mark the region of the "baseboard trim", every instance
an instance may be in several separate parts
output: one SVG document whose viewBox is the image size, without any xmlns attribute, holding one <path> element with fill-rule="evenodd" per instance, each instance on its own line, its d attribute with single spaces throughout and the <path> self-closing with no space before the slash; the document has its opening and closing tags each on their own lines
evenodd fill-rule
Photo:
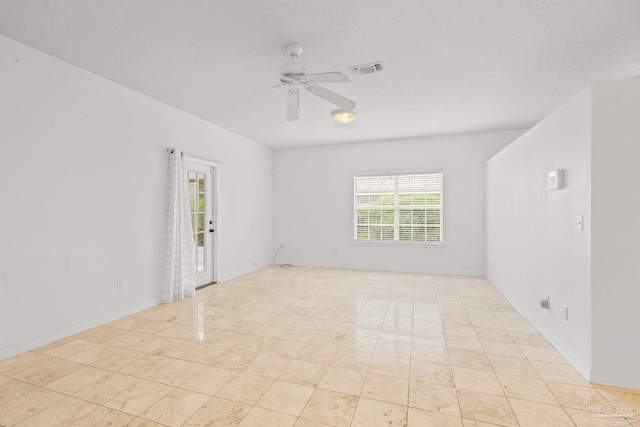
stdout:
<svg viewBox="0 0 640 427">
<path fill-rule="evenodd" d="M 601 376 L 597 374 L 592 374 L 591 379 L 591 383 L 609 386 L 619 387 L 632 389 L 636 390 L 640 390 L 640 379 L 613 375 L 609 375 Z"/>
<path fill-rule="evenodd" d="M 592 377 L 591 368 L 579 358 L 567 347 L 550 331 L 546 328 L 530 313 L 516 301 L 503 289 L 494 283 L 490 277 L 485 277 L 514 307 L 539 333 L 545 337 L 549 342 L 570 363 L 587 381 L 592 382 Z"/>
<path fill-rule="evenodd" d="M 8 358 L 37 348 L 42 346 L 79 333 L 95 327 L 100 326 L 123 317 L 142 311 L 161 304 L 160 298 L 154 298 L 154 299 L 146 301 L 133 307 L 95 319 L 57 331 L 37 339 L 15 346 L 6 349 L 0 350 L 0 360 Z"/>
</svg>

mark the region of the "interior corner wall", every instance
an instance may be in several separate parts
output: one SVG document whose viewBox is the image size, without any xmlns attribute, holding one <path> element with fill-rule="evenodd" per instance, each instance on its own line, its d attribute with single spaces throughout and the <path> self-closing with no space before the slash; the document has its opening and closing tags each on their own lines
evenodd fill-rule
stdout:
<svg viewBox="0 0 640 427">
<path fill-rule="evenodd" d="M 0 37 L 0 359 L 159 303 L 164 241 L 168 157 L 166 149 L 173 146 L 199 158 L 222 161 L 219 171 L 218 217 L 219 280 L 225 280 L 271 263 L 273 207 L 272 150 L 112 82 L 4 37 Z M 123 281 L 124 291 L 116 293 L 117 281 Z"/>
<path fill-rule="evenodd" d="M 592 325 L 593 357 L 592 382 L 640 389 L 640 365 L 637 358 L 640 353 L 640 340 L 637 335 L 640 328 L 640 263 L 637 258 L 640 253 L 640 197 L 637 192 L 640 179 L 640 77 L 597 84 L 593 86 L 592 115 L 592 263 Z"/>
<path fill-rule="evenodd" d="M 293 149 L 283 149 L 274 151 L 274 240 L 275 246 L 285 246 L 278 253 L 276 262 L 299 265 L 467 275 L 484 275 L 485 161 L 525 131 L 511 131 L 366 142 Z M 444 171 L 443 224 L 444 245 L 432 246 L 354 243 L 353 176 L 359 173 L 400 172 L 439 169 Z"/>
<path fill-rule="evenodd" d="M 588 379 L 591 371 L 591 309 L 590 242 L 591 235 L 590 202 L 591 91 L 587 89 L 562 106 L 500 152 L 487 162 L 486 261 L 486 276 L 542 334 Z M 553 190 L 546 189 L 546 173 L 561 168 L 564 172 L 564 188 Z M 550 297 L 550 309 L 541 309 L 539 300 Z M 584 217 L 584 229 L 579 231 L 576 225 L 578 214 Z M 563 307 L 568 307 L 568 321 L 564 318 Z"/>
</svg>

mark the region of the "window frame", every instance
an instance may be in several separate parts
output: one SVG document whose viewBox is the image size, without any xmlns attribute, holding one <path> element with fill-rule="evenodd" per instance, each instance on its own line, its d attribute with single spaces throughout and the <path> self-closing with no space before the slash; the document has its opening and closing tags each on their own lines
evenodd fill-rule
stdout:
<svg viewBox="0 0 640 427">
<path fill-rule="evenodd" d="M 444 237 L 444 171 L 440 169 L 431 169 L 428 170 L 393 172 L 357 173 L 353 175 L 352 226 L 352 243 L 356 244 L 371 245 L 379 245 L 402 246 L 404 245 L 426 247 L 444 247 L 445 242 Z M 439 198 L 440 196 L 439 211 L 439 220 L 440 242 L 418 241 L 406 241 L 400 240 L 400 212 L 405 205 L 400 205 L 400 197 L 401 193 L 396 185 L 393 193 L 394 205 L 380 205 L 383 206 L 388 206 L 387 210 L 393 209 L 394 215 L 394 236 L 393 240 L 358 240 L 358 195 L 357 182 L 358 178 L 375 177 L 394 177 L 394 179 L 401 176 L 418 175 L 432 175 L 438 173 L 440 181 Z M 426 218 L 427 213 L 425 212 L 424 232 L 427 233 L 428 225 Z M 429 206 L 428 205 L 408 205 L 411 206 Z M 382 237 L 383 232 L 382 229 L 380 232 Z M 381 226 L 385 225 L 381 221 Z M 371 227 L 370 222 L 367 226 Z"/>
</svg>

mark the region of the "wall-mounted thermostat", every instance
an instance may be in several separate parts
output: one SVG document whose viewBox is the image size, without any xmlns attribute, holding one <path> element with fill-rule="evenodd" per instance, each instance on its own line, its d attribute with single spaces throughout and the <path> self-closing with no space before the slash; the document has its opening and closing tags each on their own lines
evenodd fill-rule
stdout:
<svg viewBox="0 0 640 427">
<path fill-rule="evenodd" d="M 547 172 L 547 190 L 555 190 L 563 188 L 564 182 L 563 169 L 556 169 L 551 171 Z"/>
</svg>

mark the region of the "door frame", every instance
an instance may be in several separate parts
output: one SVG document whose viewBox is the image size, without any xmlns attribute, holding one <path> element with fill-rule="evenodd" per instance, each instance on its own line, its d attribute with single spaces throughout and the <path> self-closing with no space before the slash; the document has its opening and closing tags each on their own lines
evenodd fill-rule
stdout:
<svg viewBox="0 0 640 427">
<path fill-rule="evenodd" d="M 211 161 L 187 155 L 185 157 L 186 162 L 194 163 L 211 168 L 211 185 L 209 197 L 211 198 L 211 215 L 212 227 L 215 231 L 212 233 L 208 233 L 211 235 L 211 258 L 210 260 L 212 268 L 212 282 L 217 283 L 219 275 L 218 270 L 218 200 L 217 200 L 219 192 L 218 168 L 219 168 L 222 162 Z"/>
</svg>

